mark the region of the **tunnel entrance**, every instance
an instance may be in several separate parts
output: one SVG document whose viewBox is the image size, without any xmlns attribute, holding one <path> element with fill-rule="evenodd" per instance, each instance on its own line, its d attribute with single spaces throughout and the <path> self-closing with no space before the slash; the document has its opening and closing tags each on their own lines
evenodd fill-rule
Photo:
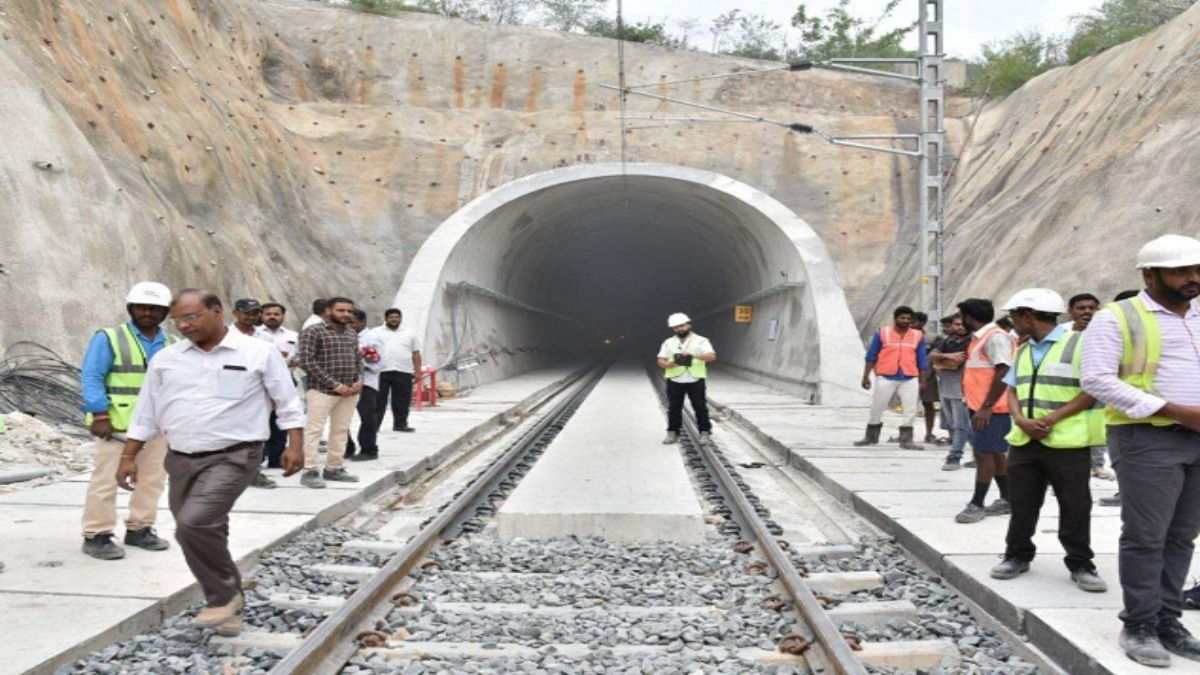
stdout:
<svg viewBox="0 0 1200 675">
<path fill-rule="evenodd" d="M 478 197 L 450 217 L 431 234 L 412 261 L 396 300 L 413 330 L 424 336 L 425 360 L 465 386 L 484 383 L 570 359 L 583 359 L 618 350 L 647 357 L 669 333 L 664 320 L 674 310 L 690 313 L 697 331 L 713 339 L 722 364 L 751 379 L 762 379 L 824 405 L 862 400 L 858 385 L 863 348 L 828 251 L 811 227 L 775 199 L 745 184 L 709 171 L 656 163 L 602 163 L 568 167 L 523 177 Z M 734 322 L 734 305 L 753 305 L 750 323 Z"/>
</svg>

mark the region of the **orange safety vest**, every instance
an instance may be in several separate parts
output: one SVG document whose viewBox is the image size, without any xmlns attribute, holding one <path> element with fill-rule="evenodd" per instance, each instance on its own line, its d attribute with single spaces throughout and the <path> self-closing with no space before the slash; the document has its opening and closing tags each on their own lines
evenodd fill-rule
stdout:
<svg viewBox="0 0 1200 675">
<path fill-rule="evenodd" d="M 891 325 L 882 327 L 879 331 L 881 346 L 875 365 L 875 373 L 879 375 L 893 376 L 899 374 L 909 377 L 915 377 L 919 374 L 917 354 L 918 347 L 924 337 L 922 331 L 912 328 L 901 334 Z"/>
<path fill-rule="evenodd" d="M 1010 334 L 994 324 L 991 329 L 978 338 L 973 338 L 967 350 L 967 359 L 964 366 L 962 382 L 963 393 L 968 408 L 973 412 L 981 409 L 993 384 L 995 376 L 995 366 L 986 352 L 986 345 L 993 335 L 1000 334 L 1006 337 L 1015 352 L 1016 345 Z M 1007 397 L 1003 392 L 992 408 L 994 413 L 1010 413 Z"/>
</svg>

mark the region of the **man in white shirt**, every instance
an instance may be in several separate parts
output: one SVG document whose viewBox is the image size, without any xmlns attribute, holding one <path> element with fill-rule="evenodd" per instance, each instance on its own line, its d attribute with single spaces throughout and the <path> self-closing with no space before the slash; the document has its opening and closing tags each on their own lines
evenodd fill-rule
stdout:
<svg viewBox="0 0 1200 675">
<path fill-rule="evenodd" d="M 421 372 L 422 365 L 419 339 L 409 331 L 401 328 L 402 312 L 397 308 L 391 308 L 385 311 L 385 323 L 372 331 L 382 344 L 380 379 L 377 404 L 378 424 L 382 424 L 390 395 L 394 431 L 411 432 L 415 430 L 407 424 L 413 389 L 414 374 Z"/>
<path fill-rule="evenodd" d="M 382 366 L 382 343 L 372 330 L 366 330 L 367 320 L 367 312 L 356 308 L 351 327 L 358 335 L 359 352 L 363 360 L 362 382 L 363 386 L 356 407 L 360 420 L 360 425 L 357 437 L 358 442 L 357 447 L 352 439 L 348 440 L 345 458 L 354 461 L 368 461 L 378 459 L 377 437 L 379 425 L 376 399 L 379 390 L 380 370 Z"/>
<path fill-rule="evenodd" d="M 669 316 L 668 323 L 675 335 L 663 342 L 656 360 L 667 380 L 668 408 L 668 429 L 664 444 L 677 444 L 682 424 L 682 411 L 685 397 L 689 399 L 696 417 L 702 443 L 711 441 L 711 426 L 706 397 L 707 364 L 716 360 L 716 353 L 708 339 L 692 332 L 690 318 L 684 313 L 676 313 Z"/>
<path fill-rule="evenodd" d="M 245 298 L 235 301 L 233 314 L 234 320 L 229 326 L 250 337 L 258 337 L 261 329 L 259 323 L 261 319 L 262 307 L 258 300 L 250 298 Z"/>
<path fill-rule="evenodd" d="M 147 441 L 166 435 L 170 447 L 164 464 L 169 478 L 169 505 L 176 524 L 175 537 L 206 598 L 207 606 L 195 619 L 198 624 L 214 628 L 220 635 L 238 635 L 242 625 L 243 597 L 240 572 L 228 549 L 229 514 L 234 503 L 257 475 L 271 407 L 276 410 L 280 427 L 288 431 L 289 442 L 282 458 L 285 476 L 296 473 L 304 466 L 302 430 L 305 420 L 298 394 L 282 357 L 266 342 L 227 328 L 220 298 L 204 290 L 187 289 L 180 292 L 171 307 L 171 317 L 186 339 L 162 350 L 150 364 L 133 416 L 117 473 L 117 483 L 127 491 L 137 480 L 136 457 Z"/>
<path fill-rule="evenodd" d="M 298 333 L 283 325 L 286 315 L 286 309 L 282 304 L 270 302 L 263 305 L 261 309 L 263 324 L 259 332 L 259 337 L 271 342 L 277 349 L 286 363 L 291 364 L 298 347 Z M 278 428 L 276 414 L 272 412 L 270 418 L 270 435 L 264 447 L 264 460 L 269 468 L 282 468 L 281 457 L 285 446 L 286 434 Z"/>
<path fill-rule="evenodd" d="M 329 319 L 330 311 L 330 305 L 327 298 L 316 298 L 312 304 L 312 314 L 303 322 L 301 331 L 305 330 L 315 325 L 321 324 Z"/>
</svg>

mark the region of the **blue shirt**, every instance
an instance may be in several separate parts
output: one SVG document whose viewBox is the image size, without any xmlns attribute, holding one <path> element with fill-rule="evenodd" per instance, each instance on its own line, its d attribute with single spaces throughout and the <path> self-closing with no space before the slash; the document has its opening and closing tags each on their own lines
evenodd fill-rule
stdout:
<svg viewBox="0 0 1200 675">
<path fill-rule="evenodd" d="M 114 355 L 106 333 L 99 330 L 91 340 L 86 351 L 81 369 L 81 390 L 83 401 L 81 408 L 85 413 L 98 413 L 108 411 L 109 403 L 106 391 L 105 380 L 113 365 Z M 152 340 L 146 338 L 132 322 L 126 322 L 146 357 L 147 365 L 152 357 L 166 345 L 166 332 L 160 327 Z"/>
<path fill-rule="evenodd" d="M 1059 325 L 1048 334 L 1040 341 L 1036 341 L 1030 338 L 1027 343 L 1030 348 L 1033 364 L 1035 368 L 1039 366 L 1054 344 L 1067 334 L 1068 330 L 1065 326 Z M 1005 375 L 1003 382 L 1014 389 L 1017 385 L 1017 369 L 1014 363 L 1014 367 L 1010 368 Z"/>
<path fill-rule="evenodd" d="M 882 343 L 880 334 L 877 330 L 873 337 L 865 359 L 869 363 L 873 363 L 877 362 L 880 350 L 882 349 Z M 922 338 L 917 345 L 917 359 L 918 369 L 925 372 L 929 369 L 927 361 L 927 347 L 925 342 Z M 878 375 L 885 379 L 901 381 L 914 379 L 899 372 L 898 373 L 889 375 Z"/>
</svg>

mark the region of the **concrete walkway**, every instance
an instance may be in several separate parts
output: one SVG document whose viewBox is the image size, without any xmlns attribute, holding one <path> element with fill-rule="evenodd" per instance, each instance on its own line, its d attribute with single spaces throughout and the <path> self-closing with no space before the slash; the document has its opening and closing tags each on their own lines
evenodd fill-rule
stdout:
<svg viewBox="0 0 1200 675">
<path fill-rule="evenodd" d="M 81 554 L 80 519 L 88 475 L 81 475 L 62 482 L 0 496 L 0 531 L 4 535 L 0 558 L 6 567 L 0 574 L 0 635 L 4 636 L 0 674 L 52 672 L 55 667 L 93 649 L 147 630 L 200 597 L 173 537 L 174 525 L 164 497 L 160 504 L 157 532 L 174 544 L 168 552 L 150 552 L 130 547 L 121 561 L 99 561 Z M 570 369 L 548 369 L 476 388 L 465 397 L 441 402 L 438 407 L 413 412 L 411 422 L 418 432 L 409 434 L 387 431 L 380 435 L 381 461 L 360 464 L 348 463 L 348 468 L 362 479 L 357 484 L 332 483 L 323 491 L 300 487 L 298 475 L 283 480 L 278 470 L 268 470 L 280 483 L 278 490 L 249 489 L 237 502 L 231 523 L 231 550 L 244 569 L 253 565 L 265 549 L 279 544 L 299 530 L 327 524 L 353 511 L 364 501 L 441 463 L 469 440 L 496 428 L 500 418 L 539 399 L 572 374 Z M 124 519 L 128 493 L 120 492 L 119 516 Z"/>
<path fill-rule="evenodd" d="M 497 518 L 497 531 L 503 539 L 599 536 L 618 543 L 648 543 L 662 540 L 694 545 L 705 540 L 704 516 L 678 446 L 662 446 L 663 417 L 658 399 L 644 371 L 635 364 L 618 364 L 605 375 L 501 508 Z"/>
<path fill-rule="evenodd" d="M 1091 536 L 1099 573 L 1111 586 L 1105 594 L 1088 594 L 1073 587 L 1062 561 L 1063 551 L 1057 540 L 1057 504 L 1048 493 L 1035 541 L 1040 552 L 1030 572 L 1013 581 L 993 581 L 987 571 L 1002 559 L 1008 516 L 992 517 L 973 525 L 956 524 L 952 518 L 969 501 L 973 487 L 973 469 L 941 472 L 945 448 L 906 452 L 886 443 L 875 448 L 854 448 L 850 443 L 863 435 L 868 409 L 809 406 L 798 399 L 719 370 L 709 382 L 709 397 L 788 454 L 790 463 L 805 470 L 937 572 L 1011 628 L 1022 633 L 1071 674 L 1104 673 L 1137 675 L 1158 672 L 1200 675 L 1200 664 L 1175 657 L 1170 671 L 1158 671 L 1130 662 L 1117 646 L 1121 600 L 1116 557 L 1120 527 L 1119 508 L 1094 505 Z M 1116 482 L 1092 479 L 1093 500 L 1115 493 Z M 1200 612 L 1185 612 L 1184 624 L 1200 635 Z M 896 433 L 898 415 L 885 418 L 884 439 Z M 1193 562 L 1191 577 L 1200 577 L 1200 559 Z M 993 483 L 988 502 L 998 496 Z M 923 436 L 923 421 L 918 419 L 918 432 Z"/>
</svg>

